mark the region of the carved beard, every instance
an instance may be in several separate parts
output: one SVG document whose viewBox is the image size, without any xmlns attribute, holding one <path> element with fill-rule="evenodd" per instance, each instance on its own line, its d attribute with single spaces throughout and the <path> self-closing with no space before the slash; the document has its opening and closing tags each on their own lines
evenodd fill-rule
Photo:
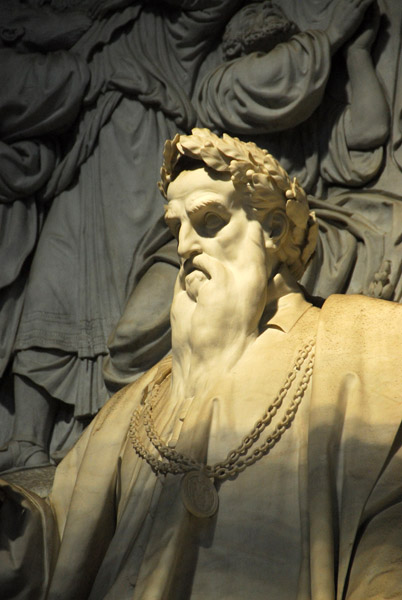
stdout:
<svg viewBox="0 0 402 600">
<path fill-rule="evenodd" d="M 179 273 L 179 279 L 181 288 L 186 291 L 187 294 L 192 301 L 197 302 L 200 288 L 205 283 L 211 278 L 210 274 L 206 270 L 202 268 L 202 263 L 198 262 L 198 268 L 194 263 L 193 257 L 184 261 Z"/>
<path fill-rule="evenodd" d="M 201 379 L 214 379 L 214 372 L 218 378 L 225 372 L 229 371 L 242 355 L 250 342 L 258 336 L 258 326 L 266 304 L 267 278 L 267 270 L 265 252 L 260 244 L 254 244 L 250 253 L 246 254 L 243 262 L 222 262 L 206 254 L 200 254 L 185 261 L 182 265 L 177 279 L 171 313 L 173 364 L 173 376 L 176 381 L 178 376 L 195 385 Z"/>
</svg>

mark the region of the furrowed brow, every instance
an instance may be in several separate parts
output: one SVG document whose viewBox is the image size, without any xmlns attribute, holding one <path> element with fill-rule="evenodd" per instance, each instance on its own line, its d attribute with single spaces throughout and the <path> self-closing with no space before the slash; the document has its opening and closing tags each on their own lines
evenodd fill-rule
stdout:
<svg viewBox="0 0 402 600">
<path fill-rule="evenodd" d="M 170 204 L 165 204 L 164 207 L 165 214 L 164 215 L 165 220 L 170 220 L 177 219 L 177 217 L 173 212 L 172 214 L 171 207 L 168 205 Z"/>
<path fill-rule="evenodd" d="M 227 208 L 219 202 L 212 199 L 207 199 L 202 201 L 194 201 L 187 210 L 187 214 L 191 215 L 195 213 L 206 208 L 212 208 L 221 212 L 226 212 Z"/>
</svg>

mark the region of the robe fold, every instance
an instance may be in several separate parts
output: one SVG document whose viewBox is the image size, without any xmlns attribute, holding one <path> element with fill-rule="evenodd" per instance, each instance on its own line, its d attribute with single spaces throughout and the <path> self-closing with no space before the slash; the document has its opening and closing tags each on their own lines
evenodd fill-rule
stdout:
<svg viewBox="0 0 402 600">
<path fill-rule="evenodd" d="M 147 230 L 163 213 L 163 205 L 157 185 L 164 142 L 178 132 L 189 131 L 195 123 L 195 112 L 190 99 L 196 73 L 224 22 L 237 8 L 238 0 L 204 0 L 191 3 L 191 9 L 182 11 L 161 6 L 157 9 L 135 2 L 129 7 L 93 24 L 73 49 L 81 58 L 87 58 L 90 80 L 79 121 L 71 137 L 70 147 L 42 192 L 42 200 L 54 199 L 42 231 L 30 272 L 30 278 L 15 342 L 16 357 L 13 366 L 13 372 L 71 407 L 76 418 L 94 415 L 103 405 L 108 396 L 102 376 L 102 361 L 108 353 L 107 340 L 124 309 L 130 273 L 140 273 L 144 263 L 140 243 Z M 56 447 L 63 435 L 56 432 L 53 437 Z"/>
</svg>

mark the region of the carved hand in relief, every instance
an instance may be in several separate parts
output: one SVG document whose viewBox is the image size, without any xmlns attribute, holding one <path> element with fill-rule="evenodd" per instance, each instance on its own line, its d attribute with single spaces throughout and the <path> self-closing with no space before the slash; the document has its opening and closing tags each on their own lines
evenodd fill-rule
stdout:
<svg viewBox="0 0 402 600">
<path fill-rule="evenodd" d="M 341 47 L 343 43 L 350 39 L 362 22 L 365 14 L 369 6 L 373 4 L 373 0 L 340 0 L 335 7 L 332 17 L 331 22 L 326 30 L 331 46 L 333 53 Z"/>
<path fill-rule="evenodd" d="M 373 3 L 368 9 L 365 14 L 362 22 L 355 34 L 346 46 L 346 51 L 355 50 L 370 50 L 370 49 L 376 38 L 378 32 L 380 20 L 380 15 L 378 7 L 376 3 Z"/>
</svg>

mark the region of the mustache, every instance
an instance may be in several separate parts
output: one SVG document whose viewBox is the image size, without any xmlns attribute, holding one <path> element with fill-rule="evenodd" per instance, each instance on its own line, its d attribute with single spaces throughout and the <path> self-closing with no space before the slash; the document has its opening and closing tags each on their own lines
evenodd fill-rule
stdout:
<svg viewBox="0 0 402 600">
<path fill-rule="evenodd" d="M 192 272 L 196 270 L 201 271 L 209 280 L 211 277 L 211 275 L 203 264 L 202 257 L 198 256 L 194 256 L 196 257 L 191 257 L 187 259 L 182 263 L 180 271 L 181 271 L 181 276 L 183 280 L 187 276 Z"/>
</svg>

